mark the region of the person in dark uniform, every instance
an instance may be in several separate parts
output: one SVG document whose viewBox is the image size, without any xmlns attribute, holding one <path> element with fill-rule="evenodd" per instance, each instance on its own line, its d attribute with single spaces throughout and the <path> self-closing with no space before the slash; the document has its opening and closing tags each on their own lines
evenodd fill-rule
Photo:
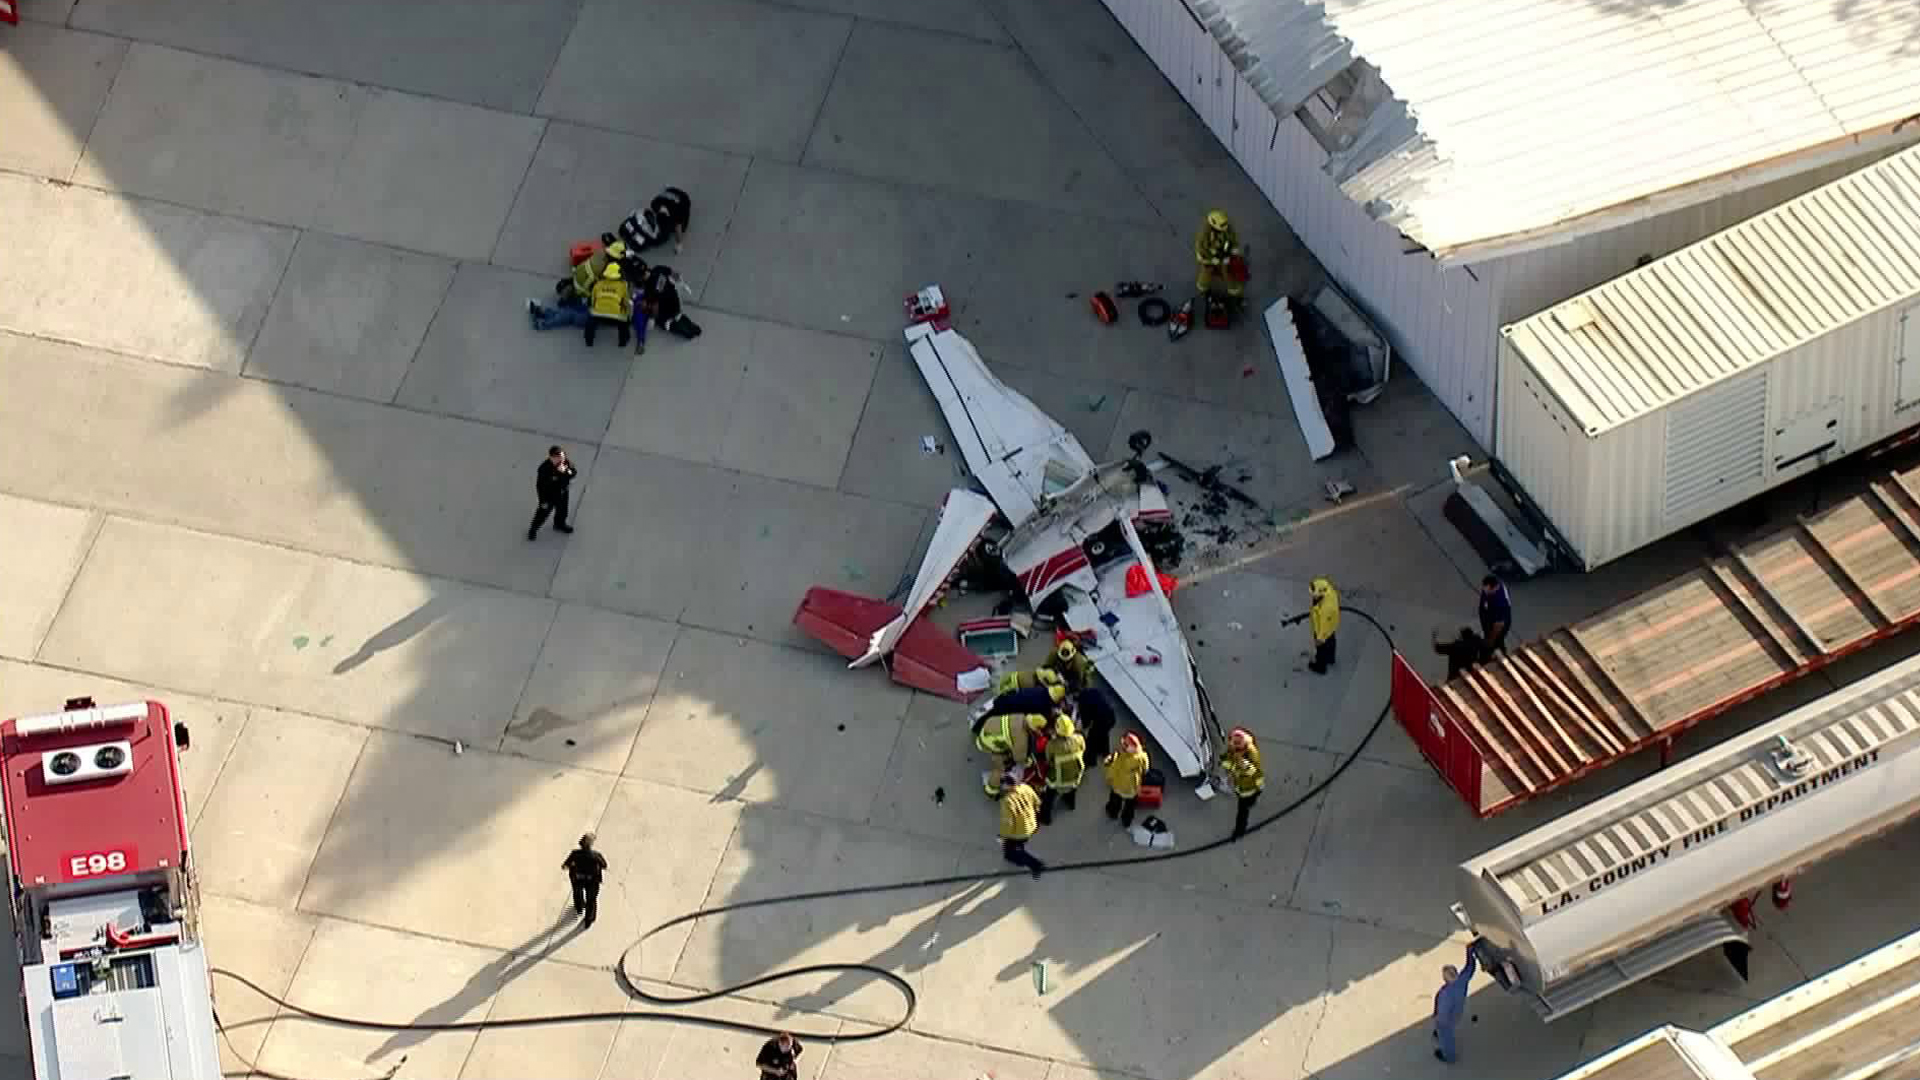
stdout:
<svg viewBox="0 0 1920 1080">
<path fill-rule="evenodd" d="M 1115 713 L 1112 705 L 1102 688 L 1086 687 L 1076 697 L 1077 725 L 1086 742 L 1084 760 L 1095 762 L 1103 762 L 1110 751 L 1111 733 L 1115 725 Z"/>
<path fill-rule="evenodd" d="M 597 916 L 597 898 L 608 864 L 603 855 L 593 849 L 594 833 L 586 833 L 580 837 L 577 847 L 568 854 L 561 866 L 568 874 L 572 889 L 573 906 L 576 913 L 583 915 L 583 928 L 591 927 Z"/>
<path fill-rule="evenodd" d="M 636 210 L 618 226 L 619 237 L 633 251 L 645 251 L 670 240 L 676 252 L 681 250 L 690 221 L 691 205 L 690 195 L 676 187 L 666 187 L 645 208 Z"/>
<path fill-rule="evenodd" d="M 641 279 L 640 306 L 636 321 L 642 318 L 651 319 L 656 327 L 688 340 L 696 339 L 702 332 L 701 327 L 683 313 L 681 298 L 678 288 L 681 278 L 671 268 L 660 264 L 652 264 Z"/>
<path fill-rule="evenodd" d="M 763 1080 L 793 1080 L 797 1075 L 797 1059 L 805 1050 L 800 1041 L 789 1032 L 782 1032 L 764 1044 L 757 1057 L 756 1064 Z"/>
<path fill-rule="evenodd" d="M 547 458 L 539 466 L 536 475 L 536 492 L 538 504 L 527 533 L 528 540 L 536 539 L 538 531 L 551 513 L 559 532 L 570 534 L 576 530 L 569 524 L 569 485 L 577 475 L 577 470 L 560 446 L 550 446 Z"/>
<path fill-rule="evenodd" d="M 1506 587 L 1497 577 L 1490 574 L 1484 577 L 1479 597 L 1478 610 L 1484 656 L 1490 659 L 1496 651 L 1505 652 L 1505 641 L 1511 625 L 1512 611 L 1510 596 Z"/>
</svg>

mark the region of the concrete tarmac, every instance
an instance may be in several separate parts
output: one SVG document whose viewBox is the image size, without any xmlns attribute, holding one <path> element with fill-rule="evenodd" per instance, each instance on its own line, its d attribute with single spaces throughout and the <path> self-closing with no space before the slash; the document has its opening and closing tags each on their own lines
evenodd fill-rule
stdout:
<svg viewBox="0 0 1920 1080">
<path fill-rule="evenodd" d="M 1274 809 L 1354 752 L 1387 698 L 1388 648 L 1351 617 L 1331 676 L 1305 672 L 1303 630 L 1278 626 L 1320 573 L 1385 622 L 1431 675 L 1428 634 L 1469 619 L 1481 566 L 1440 518 L 1445 460 L 1471 441 L 1406 371 L 1357 419 L 1359 450 L 1311 463 L 1257 318 L 1171 346 L 1160 332 L 1093 321 L 1085 297 L 1121 278 L 1189 283 L 1191 234 L 1208 208 L 1228 208 L 1253 246 L 1257 303 L 1320 274 L 1285 224 L 1096 0 L 470 1 L 451 20 L 438 5 L 187 0 L 21 0 L 27 23 L 0 36 L 0 536 L 0 711 L 56 709 L 64 697 L 161 698 L 195 731 L 185 775 L 213 958 L 307 1007 L 393 1020 L 444 1021 L 624 1007 L 609 968 L 641 930 L 701 904 L 1002 867 L 960 707 L 846 667 L 789 625 L 810 584 L 886 596 L 913 567 L 959 458 L 901 343 L 901 297 L 937 282 L 993 369 L 1105 455 L 1142 427 L 1184 461 L 1226 465 L 1263 504 L 1262 558 L 1193 583 L 1174 600 L 1223 719 L 1262 736 Z M 1390 724 L 1334 788 L 1240 845 L 1180 863 L 923 890 L 716 918 L 654 939 L 633 967 L 663 993 L 690 993 L 793 964 L 864 960 L 900 973 L 922 996 L 909 1030 L 879 1043 L 810 1046 L 807 1079 L 1227 1080 L 1438 1075 L 1425 1025 L 1439 970 L 1466 942 L 1447 914 L 1452 865 L 1649 769 L 1634 761 L 1540 804 L 1477 823 Z M 1471 997 L 1462 1068 L 1481 1080 L 1537 1080 L 1667 1019 L 1707 1023 L 1912 928 L 1879 876 L 1916 842 L 1907 829 L 1804 876 L 1793 913 L 1764 923 L 1751 985 L 1702 959 L 1548 1028 L 1487 982 Z M 747 1078 L 758 1038 L 638 1019 L 581 1028 L 394 1035 L 314 1025 L 223 984 L 227 1069 L 319 1077 L 459 1077 Z M 655 332 L 644 355 L 528 327 L 524 300 L 550 296 L 572 242 L 595 237 L 668 183 L 695 201 L 685 251 L 659 255 L 683 274 L 698 341 Z M 869 1030 L 899 1006 L 882 985 L 828 975 L 696 1009 L 810 1033 Z M 1696 561 L 1698 542 L 1681 539 L 1595 576 L 1516 589 L 1519 634 L 1537 634 Z M 1032 849 L 1054 862 L 1136 851 L 1102 813 L 1098 776 Z M 574 534 L 525 539 L 535 465 L 556 441 L 575 458 Z M 612 864 L 595 927 L 573 923 L 560 858 L 589 829 Z M 1162 811 L 1186 847 L 1227 831 L 1232 807 L 1179 789 Z M 1693 747 L 1832 684 L 1785 691 L 1691 741 Z M 0 1014 L 0 1073 L 20 1074 L 25 1032 Z M 1318 493 L 1335 477 L 1359 489 L 1337 512 Z"/>
</svg>

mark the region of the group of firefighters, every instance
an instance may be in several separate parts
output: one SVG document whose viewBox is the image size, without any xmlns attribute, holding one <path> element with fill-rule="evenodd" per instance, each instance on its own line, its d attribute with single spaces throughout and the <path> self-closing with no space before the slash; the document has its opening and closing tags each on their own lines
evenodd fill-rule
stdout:
<svg viewBox="0 0 1920 1080">
<path fill-rule="evenodd" d="M 566 326 L 583 326 L 585 343 L 591 348 L 602 323 L 614 326 L 620 348 L 636 337 L 635 354 L 644 354 L 648 323 L 688 340 L 699 336 L 701 328 L 683 313 L 679 292 L 681 278 L 669 266 L 646 263 L 640 253 L 670 241 L 678 252 L 690 223 L 691 199 L 683 190 L 668 186 L 645 207 L 636 210 L 618 225 L 616 233 L 603 233 L 599 245 L 583 245 L 576 253 L 570 275 L 558 281 L 554 305 L 528 299 L 527 310 L 534 329 L 540 331 Z"/>
<path fill-rule="evenodd" d="M 991 701 L 976 713 L 971 729 L 976 748 L 989 756 L 989 768 L 982 774 L 984 793 L 999 802 L 999 832 L 1005 860 L 1040 876 L 1046 864 L 1025 849 L 1029 839 L 1052 820 L 1055 809 L 1073 810 L 1090 749 L 1104 771 L 1109 790 L 1105 816 L 1131 830 L 1136 808 L 1146 791 L 1157 795 L 1160 779 L 1137 732 L 1122 733 L 1117 749 L 1107 750 L 1114 719 L 1111 705 L 1093 681 L 1094 664 L 1071 636 L 1062 638 L 1045 661 L 1035 670 L 1009 672 L 1002 678 Z M 1230 734 L 1222 763 L 1238 797 L 1234 839 L 1247 833 L 1251 809 L 1265 784 L 1261 755 L 1251 731 L 1236 727 Z M 1076 716 L 1087 726 L 1084 735 Z"/>
</svg>

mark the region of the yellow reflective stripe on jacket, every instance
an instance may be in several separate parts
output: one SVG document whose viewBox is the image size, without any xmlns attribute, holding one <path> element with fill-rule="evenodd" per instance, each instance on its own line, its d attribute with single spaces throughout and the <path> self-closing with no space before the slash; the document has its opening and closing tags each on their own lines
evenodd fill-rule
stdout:
<svg viewBox="0 0 1920 1080">
<path fill-rule="evenodd" d="M 1248 795 L 1260 793 L 1264 784 L 1264 770 L 1259 751 L 1256 747 L 1243 752 L 1230 751 L 1224 758 L 1224 762 L 1233 780 L 1237 795 Z"/>
<path fill-rule="evenodd" d="M 1061 790 L 1078 788 L 1085 774 L 1084 758 L 1085 739 L 1077 734 L 1071 736 L 1055 736 L 1047 745 L 1048 762 L 1047 781 L 1049 788 Z"/>
<path fill-rule="evenodd" d="M 1013 718 L 1008 713 L 987 719 L 976 741 L 977 747 L 984 752 L 1003 755 L 1010 755 L 1013 748 L 1011 723 Z"/>
<path fill-rule="evenodd" d="M 590 308 L 593 315 L 607 318 L 622 319 L 630 317 L 630 294 L 624 280 L 602 279 L 594 284 L 591 295 Z"/>
<path fill-rule="evenodd" d="M 1028 785 L 1020 783 L 1009 786 L 1000 797 L 1000 836 L 1005 839 L 1023 840 L 1032 837 L 1038 830 L 1038 797 Z"/>
<path fill-rule="evenodd" d="M 1115 754 L 1105 767 L 1106 776 L 1113 792 L 1123 798 L 1132 798 L 1138 795 L 1142 777 L 1149 766 L 1148 755 L 1143 751 L 1128 753 L 1122 751 Z"/>
</svg>

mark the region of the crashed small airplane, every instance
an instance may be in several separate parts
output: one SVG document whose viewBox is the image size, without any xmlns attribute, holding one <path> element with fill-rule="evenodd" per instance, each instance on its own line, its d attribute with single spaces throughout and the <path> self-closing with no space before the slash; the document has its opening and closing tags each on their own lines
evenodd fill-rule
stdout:
<svg viewBox="0 0 1920 1080">
<path fill-rule="evenodd" d="M 1098 465 L 1069 431 L 992 374 L 968 340 L 945 324 L 945 306 L 936 286 L 909 300 L 906 336 L 911 357 L 930 387 L 973 476 L 992 500 L 964 487 L 949 491 L 923 561 L 902 606 L 822 587 L 810 589 L 795 616 L 795 625 L 851 660 L 851 669 L 889 660 L 894 680 L 963 702 L 988 688 L 989 674 L 980 658 L 932 625 L 924 616 L 968 564 L 996 574 L 1037 613 L 1047 613 L 1078 634 L 1096 671 L 1154 738 L 1183 778 L 1205 777 L 1225 739 L 1212 712 L 1184 636 L 1142 536 L 1174 529 L 1165 495 L 1141 456 L 1151 441 L 1144 431 L 1128 439 L 1133 457 Z M 1127 572 L 1136 565 L 1144 569 L 1147 591 L 1128 596 Z M 1203 778 L 1202 797 L 1213 793 Z"/>
</svg>

